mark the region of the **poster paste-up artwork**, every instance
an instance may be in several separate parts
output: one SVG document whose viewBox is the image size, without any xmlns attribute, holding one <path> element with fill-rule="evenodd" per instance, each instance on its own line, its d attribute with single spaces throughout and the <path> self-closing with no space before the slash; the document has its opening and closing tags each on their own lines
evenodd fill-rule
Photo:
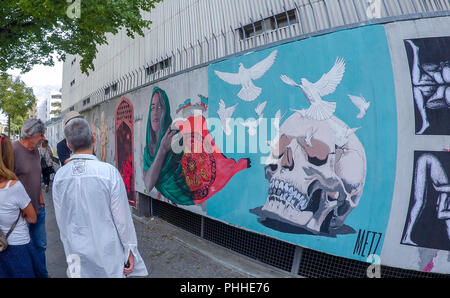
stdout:
<svg viewBox="0 0 450 298">
<path fill-rule="evenodd" d="M 415 104 L 415 123 L 417 135 L 450 135 L 450 126 L 448 121 L 450 114 L 450 37 L 435 37 L 433 38 L 409 39 L 404 41 L 411 73 L 411 79 L 413 91 L 413 97 Z"/>
<path fill-rule="evenodd" d="M 401 244 L 418 247 L 450 251 L 450 152 L 438 152 L 416 151 L 414 157 L 414 170 L 408 214 L 405 223 Z"/>
<path fill-rule="evenodd" d="M 208 200 L 207 215 L 238 226 L 296 244 L 335 255 L 365 261 L 370 254 L 380 254 L 390 211 L 394 186 L 397 145 L 396 99 L 391 61 L 385 32 L 383 26 L 370 26 L 302 40 L 247 54 L 213 64 L 208 68 L 209 100 L 208 127 L 220 151 L 233 160 L 249 158 L 252 167 L 237 173 L 221 190 Z"/>
</svg>

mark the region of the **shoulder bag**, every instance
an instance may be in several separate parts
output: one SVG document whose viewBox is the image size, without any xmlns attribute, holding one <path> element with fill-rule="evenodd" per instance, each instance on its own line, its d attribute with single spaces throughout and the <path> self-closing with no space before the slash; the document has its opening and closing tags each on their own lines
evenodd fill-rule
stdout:
<svg viewBox="0 0 450 298">
<path fill-rule="evenodd" d="M 12 226 L 6 235 L 6 237 L 0 229 L 0 252 L 2 252 L 6 250 L 8 246 L 8 244 L 7 239 L 12 232 L 16 226 L 20 218 L 21 214 L 20 210 L 19 213 L 19 215 L 17 219 Z"/>
</svg>

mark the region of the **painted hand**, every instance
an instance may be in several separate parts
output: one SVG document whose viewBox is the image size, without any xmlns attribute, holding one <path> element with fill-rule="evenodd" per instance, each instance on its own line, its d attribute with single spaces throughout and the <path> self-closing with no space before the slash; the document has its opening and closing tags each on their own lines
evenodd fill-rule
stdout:
<svg viewBox="0 0 450 298">
<path fill-rule="evenodd" d="M 167 153 L 171 150 L 172 138 L 178 133 L 177 131 L 168 129 L 164 135 L 161 141 L 160 150 L 164 151 L 163 152 L 163 153 Z"/>
</svg>

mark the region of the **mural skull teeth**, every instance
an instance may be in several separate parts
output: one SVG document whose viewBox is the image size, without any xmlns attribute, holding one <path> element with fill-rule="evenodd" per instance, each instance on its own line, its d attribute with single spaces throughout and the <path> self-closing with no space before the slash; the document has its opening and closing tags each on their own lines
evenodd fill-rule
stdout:
<svg viewBox="0 0 450 298">
<path fill-rule="evenodd" d="M 288 182 L 276 179 L 272 179 L 270 183 L 268 202 L 269 203 L 264 206 L 263 210 L 271 211 L 286 216 L 293 215 L 297 215 L 298 211 L 303 211 L 307 208 L 310 201 L 309 197 L 307 195 L 303 194 L 294 186 Z"/>
</svg>

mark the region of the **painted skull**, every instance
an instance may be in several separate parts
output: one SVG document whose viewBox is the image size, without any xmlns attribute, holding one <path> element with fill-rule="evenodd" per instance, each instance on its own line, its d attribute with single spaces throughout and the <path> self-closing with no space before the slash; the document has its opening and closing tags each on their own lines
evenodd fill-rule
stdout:
<svg viewBox="0 0 450 298">
<path fill-rule="evenodd" d="M 322 233 L 329 234 L 343 226 L 344 222 L 353 209 L 358 205 L 364 186 L 366 174 L 366 160 L 364 148 L 355 134 L 356 129 L 351 129 L 343 122 L 334 116 L 326 121 L 311 120 L 298 113 L 293 113 L 282 125 L 279 132 L 280 138 L 276 145 L 272 147 L 271 154 L 266 163 L 265 172 L 266 178 L 269 182 L 268 198 L 262 209 L 265 217 L 283 221 L 293 225 L 301 227 L 315 234 Z"/>
</svg>

